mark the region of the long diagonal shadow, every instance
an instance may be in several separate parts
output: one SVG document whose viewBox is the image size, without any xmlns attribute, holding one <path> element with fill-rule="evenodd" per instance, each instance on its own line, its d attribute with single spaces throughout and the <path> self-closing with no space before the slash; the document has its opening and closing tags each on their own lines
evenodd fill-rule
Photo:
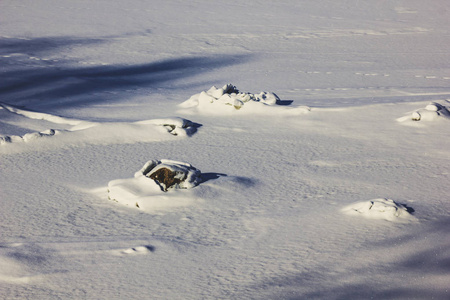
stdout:
<svg viewBox="0 0 450 300">
<path fill-rule="evenodd" d="M 61 48 L 73 47 L 80 46 L 84 46 L 102 43 L 106 40 L 103 38 L 84 38 L 62 37 L 44 37 L 42 38 L 23 39 L 15 38 L 0 38 L 0 55 L 15 54 L 21 53 L 31 55 L 39 55 L 43 53 L 47 53 L 57 51 Z"/>
<path fill-rule="evenodd" d="M 86 102 L 93 103 L 102 101 L 101 97 L 92 98 L 92 93 L 107 91 L 111 92 L 136 87 L 150 87 L 158 83 L 169 82 L 207 72 L 217 68 L 240 63 L 249 57 L 245 55 L 221 55 L 215 56 L 185 57 L 136 65 L 125 65 L 85 67 L 76 68 L 72 67 L 67 67 L 63 64 L 51 67 L 17 66 L 10 62 L 0 75 L 0 95 L 3 101 L 12 104 L 21 100 L 43 101 L 47 104 L 63 99 L 64 105 L 74 105 Z M 0 43 L 6 46 L 0 54 L 19 52 L 26 53 L 32 52 L 31 48 L 35 47 L 34 52 L 48 51 L 54 47 L 53 51 L 58 51 L 57 47 L 64 47 L 74 40 L 55 39 L 22 41 L 15 43 Z M 86 45 L 99 42 L 99 40 L 87 40 Z M 84 46 L 82 41 L 76 40 L 79 46 Z M 8 61 L 15 60 L 11 56 Z"/>
</svg>

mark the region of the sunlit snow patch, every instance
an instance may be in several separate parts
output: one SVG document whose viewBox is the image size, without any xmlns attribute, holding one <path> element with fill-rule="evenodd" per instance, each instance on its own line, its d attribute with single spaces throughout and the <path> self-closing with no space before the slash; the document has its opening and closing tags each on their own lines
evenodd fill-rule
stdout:
<svg viewBox="0 0 450 300">
<path fill-rule="evenodd" d="M 345 207 L 341 211 L 346 214 L 365 217 L 371 219 L 377 219 L 390 221 L 395 222 L 401 222 L 415 220 L 415 217 L 411 215 L 408 208 L 404 205 L 397 203 L 390 199 L 380 198 L 367 201 L 357 202 Z"/>
<path fill-rule="evenodd" d="M 397 119 L 396 121 L 409 123 L 421 121 L 425 121 L 426 122 L 440 120 L 438 119 L 450 118 L 449 103 L 448 101 L 441 101 L 441 103 L 437 102 L 431 102 L 424 108 L 419 109 L 409 113 L 405 116 Z"/>
<path fill-rule="evenodd" d="M 309 112 L 310 108 L 305 106 L 295 107 L 289 107 L 285 105 L 280 105 L 283 103 L 275 93 L 269 92 L 262 92 L 258 94 L 240 92 L 233 84 L 228 84 L 220 88 L 213 86 L 207 91 L 203 91 L 190 97 L 189 99 L 179 105 L 185 112 L 195 113 L 222 114 L 238 113 L 241 114 L 273 114 L 294 115 L 303 114 Z"/>
<path fill-rule="evenodd" d="M 199 184 L 201 171 L 187 163 L 161 159 L 161 161 L 153 160 L 148 161 L 139 171 L 135 173 L 134 178 L 113 180 L 108 183 L 108 198 L 126 205 L 136 207 L 145 210 L 162 209 L 189 205 L 193 200 L 186 196 L 182 190 L 193 188 Z"/>
</svg>

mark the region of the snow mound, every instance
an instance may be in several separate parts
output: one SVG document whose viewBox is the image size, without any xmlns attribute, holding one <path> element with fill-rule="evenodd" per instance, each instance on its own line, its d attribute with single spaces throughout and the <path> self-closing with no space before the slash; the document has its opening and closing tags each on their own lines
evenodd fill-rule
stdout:
<svg viewBox="0 0 450 300">
<path fill-rule="evenodd" d="M 193 135 L 196 131 L 196 126 L 192 121 L 177 117 L 172 118 L 156 119 L 135 122 L 134 124 L 143 125 L 151 125 L 162 126 L 166 128 L 169 133 L 176 136 L 189 136 Z"/>
<path fill-rule="evenodd" d="M 402 122 L 433 121 L 444 118 L 450 118 L 450 113 L 448 101 L 446 101 L 445 105 L 443 100 L 442 103 L 436 102 L 431 102 L 424 108 L 419 109 L 409 113 L 405 116 L 397 119 L 397 121 Z"/>
<path fill-rule="evenodd" d="M 255 114 L 274 113 L 290 114 L 295 115 L 306 113 L 310 111 L 310 108 L 305 106 L 297 107 L 285 107 L 285 105 L 280 105 L 282 102 L 276 94 L 271 92 L 262 92 L 258 94 L 240 92 L 233 84 L 228 84 L 220 88 L 213 86 L 207 91 L 203 91 L 190 97 L 189 99 L 179 105 L 186 112 L 191 112 L 214 114 L 229 114 L 234 112 Z"/>
<path fill-rule="evenodd" d="M 145 246 L 139 246 L 126 249 L 122 250 L 121 253 L 122 254 L 130 255 L 147 254 L 152 252 L 155 250 L 153 246 L 143 245 Z"/>
<path fill-rule="evenodd" d="M 377 219 L 390 221 L 395 222 L 410 221 L 416 219 L 410 213 L 411 209 L 390 199 L 380 198 L 367 201 L 357 202 L 345 207 L 341 210 L 344 214 L 362 216 L 371 219 Z"/>
<path fill-rule="evenodd" d="M 192 199 L 182 194 L 180 195 L 179 190 L 184 189 L 190 189 L 196 186 L 200 183 L 201 172 L 190 164 L 176 161 L 164 159 L 160 161 L 156 160 L 149 160 L 139 171 L 134 174 L 134 178 L 113 180 L 109 182 L 108 187 L 109 199 L 130 206 L 134 206 L 145 210 L 152 209 L 162 209 L 189 205 Z"/>
</svg>

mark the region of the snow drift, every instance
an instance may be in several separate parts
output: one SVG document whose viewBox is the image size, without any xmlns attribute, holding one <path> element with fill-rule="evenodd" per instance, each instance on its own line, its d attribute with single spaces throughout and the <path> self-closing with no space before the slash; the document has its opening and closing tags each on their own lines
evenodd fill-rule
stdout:
<svg viewBox="0 0 450 300">
<path fill-rule="evenodd" d="M 45 124 L 54 124 L 56 128 L 52 128 L 37 132 L 28 132 L 22 135 L 6 135 L 0 136 L 0 145 L 23 142 L 27 143 L 41 138 L 58 137 L 60 145 L 65 145 L 77 143 L 130 143 L 137 142 L 156 141 L 168 139 L 170 135 L 181 137 L 185 137 L 193 135 L 197 130 L 197 124 L 189 120 L 178 117 L 152 119 L 133 122 L 95 122 L 77 119 L 58 116 L 46 113 L 30 111 L 2 103 L 0 103 L 1 108 L 15 115 L 21 116 Z"/>
</svg>

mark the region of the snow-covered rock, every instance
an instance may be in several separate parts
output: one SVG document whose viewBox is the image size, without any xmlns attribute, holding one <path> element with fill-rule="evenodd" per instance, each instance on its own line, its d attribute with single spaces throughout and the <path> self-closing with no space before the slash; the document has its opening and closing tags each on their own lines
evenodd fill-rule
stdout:
<svg viewBox="0 0 450 300">
<path fill-rule="evenodd" d="M 156 183 L 160 185 L 162 190 L 166 191 L 171 188 L 189 189 L 194 187 L 199 184 L 201 172 L 191 165 L 187 163 L 164 159 L 160 161 L 154 160 L 148 161 L 139 171 L 135 173 L 135 178 L 143 176 L 153 179 Z"/>
<path fill-rule="evenodd" d="M 208 91 L 203 91 L 190 97 L 189 99 L 179 105 L 183 110 L 190 112 L 225 114 L 232 113 L 236 111 L 255 114 L 256 113 L 276 113 L 276 111 L 291 114 L 299 114 L 308 112 L 311 108 L 303 106 L 294 108 L 290 107 L 289 108 L 276 105 L 281 103 L 280 99 L 274 92 L 261 92 L 257 94 L 241 92 L 233 84 L 228 84 L 220 88 L 213 86 Z"/>
<path fill-rule="evenodd" d="M 442 104 L 438 102 L 432 102 L 427 105 L 423 108 L 419 109 L 407 114 L 407 115 L 398 119 L 396 120 L 400 122 L 417 121 L 435 121 L 439 119 L 446 118 L 450 118 L 450 113 L 448 104 L 448 100 L 446 104 Z"/>
<path fill-rule="evenodd" d="M 357 202 L 347 206 L 342 209 L 341 211 L 346 214 L 351 215 L 362 216 L 371 219 L 378 219 L 396 222 L 399 222 L 416 219 L 410 213 L 408 208 L 404 205 L 398 203 L 391 199 L 380 198 L 367 201 Z"/>
<path fill-rule="evenodd" d="M 160 161 L 156 160 L 150 160 L 138 171 L 134 174 L 134 178 L 112 180 L 108 184 L 108 196 L 110 199 L 129 206 L 134 206 L 146 210 L 159 209 L 163 209 L 188 205 L 191 201 L 190 197 L 180 196 L 175 190 L 188 189 L 193 188 L 199 184 L 201 180 L 200 178 L 201 174 L 200 170 L 187 163 L 164 159 Z"/>
</svg>

